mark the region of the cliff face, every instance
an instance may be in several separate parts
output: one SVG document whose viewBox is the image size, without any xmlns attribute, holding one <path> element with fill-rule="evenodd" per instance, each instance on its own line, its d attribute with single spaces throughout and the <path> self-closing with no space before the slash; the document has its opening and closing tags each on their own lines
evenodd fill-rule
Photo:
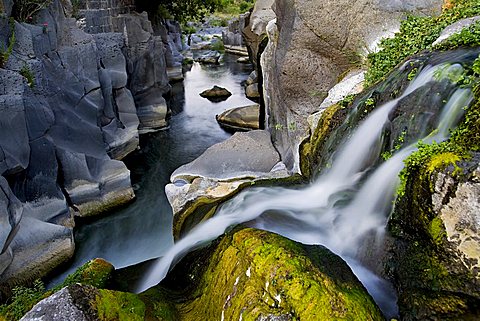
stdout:
<svg viewBox="0 0 480 321">
<path fill-rule="evenodd" d="M 377 41 L 383 36 L 391 34 L 398 29 L 400 20 L 408 14 L 436 14 L 440 12 L 443 1 L 437 0 L 415 1 L 355 1 L 339 1 L 263 0 L 257 2 L 251 16 L 249 25 L 244 33 L 258 65 L 258 54 L 263 52 L 260 65 L 257 69 L 262 71 L 264 98 L 268 125 L 275 145 L 279 151 L 285 164 L 295 172 L 299 171 L 298 145 L 309 133 L 308 116 L 317 111 L 330 90 L 337 82 L 339 77 L 347 71 L 358 66 L 369 52 L 375 49 Z M 264 51 L 262 44 L 268 35 L 268 45 Z"/>
<path fill-rule="evenodd" d="M 166 127 L 167 106 L 163 97 L 170 89 L 167 67 L 176 68 L 181 62 L 178 25 L 172 22 L 158 27 L 155 33 L 146 15 L 132 12 L 132 1 L 79 1 L 74 8 L 69 1 L 56 0 L 46 9 L 42 10 L 27 23 L 9 20 L 12 2 L 3 1 L 4 16 L 0 17 L 0 43 L 2 49 L 12 44 L 11 50 L 6 49 L 0 72 L 0 179 L 2 193 L 0 197 L 0 211 L 1 215 L 0 238 L 2 250 L 0 258 L 0 283 L 7 286 L 27 279 L 41 276 L 72 255 L 74 246 L 72 234 L 73 216 L 92 216 L 134 199 L 128 170 L 120 160 L 138 147 L 139 133 Z"/>
</svg>

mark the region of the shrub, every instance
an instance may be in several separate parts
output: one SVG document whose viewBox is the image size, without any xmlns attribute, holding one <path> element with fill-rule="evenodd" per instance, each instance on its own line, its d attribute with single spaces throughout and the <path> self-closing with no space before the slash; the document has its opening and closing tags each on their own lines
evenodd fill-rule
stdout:
<svg viewBox="0 0 480 321">
<path fill-rule="evenodd" d="M 22 22 L 29 21 L 41 10 L 49 6 L 52 2 L 52 0 L 17 0 L 14 4 L 12 15 L 15 19 Z"/>
</svg>

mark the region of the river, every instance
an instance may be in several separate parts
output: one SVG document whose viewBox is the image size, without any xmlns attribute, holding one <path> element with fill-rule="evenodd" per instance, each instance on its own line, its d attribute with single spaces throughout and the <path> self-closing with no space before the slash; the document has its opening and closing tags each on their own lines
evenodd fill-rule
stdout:
<svg viewBox="0 0 480 321">
<path fill-rule="evenodd" d="M 185 81 L 173 85 L 170 101 L 172 116 L 169 121 L 170 127 L 166 130 L 140 136 L 140 149 L 130 155 L 124 160 L 131 173 L 132 182 L 137 197 L 133 203 L 102 218 L 83 222 L 75 230 L 76 249 L 74 258 L 68 268 L 50 283 L 54 284 L 60 282 L 65 276 L 92 258 L 103 258 L 110 262 L 117 268 L 128 266 L 153 258 L 160 257 L 173 245 L 172 226 L 172 211 L 165 194 L 164 187 L 169 181 L 171 173 L 178 167 L 195 159 L 207 148 L 228 138 L 230 134 L 221 129 L 214 116 L 230 108 L 253 104 L 245 96 L 242 84 L 248 77 L 252 69 L 252 65 L 236 63 L 237 56 L 226 54 L 221 65 L 202 65 L 195 63 L 190 70 L 185 72 Z M 215 103 L 199 96 L 199 92 L 217 85 L 227 88 L 233 94 L 226 101 Z"/>
</svg>

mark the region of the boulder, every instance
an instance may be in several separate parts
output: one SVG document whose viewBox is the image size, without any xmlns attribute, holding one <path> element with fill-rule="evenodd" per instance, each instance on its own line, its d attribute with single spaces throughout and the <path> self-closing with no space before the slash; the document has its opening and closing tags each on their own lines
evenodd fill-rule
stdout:
<svg viewBox="0 0 480 321">
<path fill-rule="evenodd" d="M 216 240 L 208 249 L 199 250 L 188 256 L 177 265 L 160 285 L 180 292 L 182 299 L 175 303 L 182 320 L 291 320 L 295 319 L 306 320 L 385 320 L 372 299 L 344 261 L 322 246 L 306 246 L 269 232 L 247 228 L 230 232 Z"/>
<path fill-rule="evenodd" d="M 236 62 L 238 63 L 242 63 L 246 64 L 250 63 L 250 61 L 249 57 L 241 57 L 237 59 Z"/>
<path fill-rule="evenodd" d="M 260 98 L 260 94 L 258 86 L 258 83 L 254 83 L 250 85 L 248 85 L 245 89 L 245 96 L 253 100 Z"/>
<path fill-rule="evenodd" d="M 210 50 L 206 51 L 202 50 L 198 53 L 194 52 L 194 61 L 201 63 L 206 64 L 218 65 L 221 55 L 218 51 Z"/>
<path fill-rule="evenodd" d="M 66 262 L 73 256 L 74 250 L 74 244 L 72 230 L 63 226 L 47 223 L 31 217 L 26 216 L 20 221 L 18 231 L 10 245 L 13 255 L 13 260 L 0 276 L 0 285 L 3 290 L 11 288 L 16 285 L 29 282 L 46 275 L 61 264 Z"/>
<path fill-rule="evenodd" d="M 217 122 L 225 129 L 231 131 L 245 131 L 259 129 L 259 117 L 260 107 L 258 104 L 254 104 L 254 105 L 239 107 L 228 110 L 216 116 Z"/>
<path fill-rule="evenodd" d="M 353 4 L 348 1 L 317 1 L 277 0 L 274 5 L 276 20 L 269 23 L 267 30 L 269 41 L 261 59 L 263 74 L 263 87 L 267 117 L 270 128 L 281 126 L 287 129 L 282 131 L 272 131 L 272 139 L 287 167 L 295 172 L 299 171 L 298 162 L 298 145 L 308 134 L 309 127 L 306 120 L 307 116 L 317 111 L 319 106 L 329 91 L 336 83 L 340 75 L 363 59 L 369 52 L 374 51 L 380 37 L 391 35 L 398 30 L 400 20 L 408 14 L 439 14 L 444 1 L 438 0 L 414 1 L 381 1 L 373 2 L 366 0 L 358 1 Z M 296 123 L 295 128 L 288 129 L 290 123 Z M 250 28 L 255 26 L 251 19 Z"/>
<path fill-rule="evenodd" d="M 145 304 L 134 294 L 108 290 L 99 289 L 85 285 L 75 284 L 64 288 L 36 304 L 21 320 L 24 321 L 49 320 L 73 320 L 77 321 L 98 320 L 128 320 L 139 321 L 145 319 Z"/>
<path fill-rule="evenodd" d="M 208 99 L 214 101 L 223 101 L 227 99 L 233 94 L 225 88 L 221 87 L 215 85 L 215 86 L 210 89 L 204 90 L 204 91 L 200 93 L 200 96 Z"/>
<path fill-rule="evenodd" d="M 198 158 L 192 162 L 182 166 L 173 172 L 170 179 L 171 183 L 165 187 L 166 194 L 174 213 L 174 221 L 173 228 L 175 237 L 177 238 L 194 226 L 200 221 L 211 216 L 220 202 L 225 200 L 237 193 L 242 188 L 263 181 L 273 181 L 288 178 L 289 174 L 279 161 L 278 154 L 272 145 L 267 131 L 255 130 L 245 133 L 235 133 L 231 138 L 208 149 Z"/>
<path fill-rule="evenodd" d="M 408 320 L 473 320 L 479 318 L 480 291 L 480 250 L 479 239 L 480 155 L 476 154 L 470 162 L 459 162 L 459 157 L 451 153 L 442 153 L 433 156 L 419 172 L 411 172 L 406 187 L 406 193 L 396 204 L 394 213 L 389 223 L 389 227 L 396 239 L 388 265 L 388 271 L 394 279 L 399 295 L 399 305 L 401 316 Z M 455 166 L 464 174 L 458 177 Z"/>
</svg>

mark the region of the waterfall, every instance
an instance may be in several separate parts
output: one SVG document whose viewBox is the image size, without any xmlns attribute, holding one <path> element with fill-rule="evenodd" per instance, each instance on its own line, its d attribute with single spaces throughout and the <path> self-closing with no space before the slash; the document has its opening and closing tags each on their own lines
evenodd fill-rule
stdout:
<svg viewBox="0 0 480 321">
<path fill-rule="evenodd" d="M 256 227 L 275 232 L 297 241 L 308 244 L 322 244 L 346 260 L 354 272 L 377 302 L 386 315 L 395 315 L 395 295 L 388 288 L 383 280 L 361 265 L 357 259 L 358 251 L 366 236 L 376 235 L 376 239 L 381 240 L 398 182 L 398 175 L 403 167 L 403 160 L 416 148 L 413 144 L 400 150 L 392 157 L 374 170 L 369 170 L 368 160 L 378 156 L 381 133 L 388 120 L 388 116 L 395 108 L 399 101 L 427 83 L 434 80 L 436 71 L 443 66 L 426 66 L 409 85 L 400 97 L 379 107 L 360 124 L 351 137 L 343 143 L 329 170 L 317 178 L 315 182 L 302 189 L 292 189 L 277 187 L 252 188 L 244 191 L 223 205 L 217 212 L 215 216 L 198 225 L 172 247 L 152 268 L 139 285 L 137 290 L 142 291 L 159 283 L 166 275 L 171 266 L 188 252 L 218 237 L 230 227 L 242 223 L 247 222 Z M 470 89 L 458 89 L 451 97 L 444 106 L 437 129 L 422 140 L 427 142 L 444 140 L 448 137 L 449 131 L 457 123 L 463 112 L 463 107 L 467 106 L 473 98 Z"/>
</svg>

